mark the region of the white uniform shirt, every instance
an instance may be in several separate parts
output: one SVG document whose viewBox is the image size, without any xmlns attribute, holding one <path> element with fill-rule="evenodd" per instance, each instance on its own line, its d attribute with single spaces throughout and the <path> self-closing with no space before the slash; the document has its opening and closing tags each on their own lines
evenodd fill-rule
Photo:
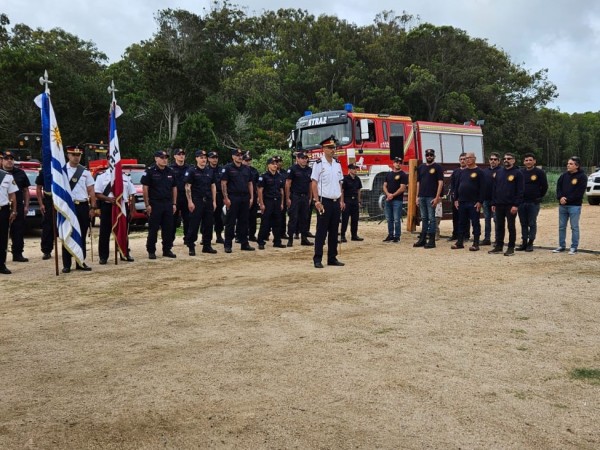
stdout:
<svg viewBox="0 0 600 450">
<path fill-rule="evenodd" d="M 130 196 L 136 195 L 136 190 L 135 186 L 131 181 L 130 176 L 125 173 L 122 174 L 123 182 L 123 196 L 126 202 L 128 202 Z M 97 176 L 94 189 L 97 194 L 103 194 L 107 186 L 111 180 L 109 171 L 107 171 Z M 110 191 L 107 197 L 113 198 L 114 194 Z"/>
<path fill-rule="evenodd" d="M 19 189 L 16 184 L 14 180 L 13 176 L 8 173 L 7 172 L 0 185 L 0 206 L 5 206 L 9 204 L 9 194 L 16 193 Z"/>
<path fill-rule="evenodd" d="M 94 186 L 95 182 L 90 172 L 86 168 L 78 180 L 75 186 L 72 190 L 71 198 L 75 201 L 87 201 L 89 196 L 87 190 L 87 186 Z M 77 167 L 71 167 L 68 163 L 66 167 L 69 184 L 72 178 L 75 174 Z"/>
<path fill-rule="evenodd" d="M 312 170 L 311 179 L 317 182 L 318 193 L 320 197 L 331 199 L 337 199 L 341 197 L 341 182 L 343 179 L 343 174 L 341 166 L 334 158 L 331 164 L 324 158 L 319 161 L 314 163 Z"/>
</svg>

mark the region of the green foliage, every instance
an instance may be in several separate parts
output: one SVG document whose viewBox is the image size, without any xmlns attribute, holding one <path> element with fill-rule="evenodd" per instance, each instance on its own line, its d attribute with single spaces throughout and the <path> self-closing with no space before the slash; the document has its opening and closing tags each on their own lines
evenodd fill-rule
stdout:
<svg viewBox="0 0 600 450">
<path fill-rule="evenodd" d="M 600 369 L 581 368 L 577 368 L 572 370 L 570 374 L 572 378 L 584 380 L 591 381 L 596 384 L 600 382 Z"/>
</svg>

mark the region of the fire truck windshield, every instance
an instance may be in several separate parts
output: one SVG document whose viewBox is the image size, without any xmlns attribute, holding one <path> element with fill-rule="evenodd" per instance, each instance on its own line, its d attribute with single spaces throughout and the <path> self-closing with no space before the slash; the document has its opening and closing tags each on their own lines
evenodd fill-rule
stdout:
<svg viewBox="0 0 600 450">
<path fill-rule="evenodd" d="M 297 141 L 297 149 L 308 150 L 316 148 L 324 139 L 334 136 L 340 145 L 344 145 L 349 144 L 352 140 L 352 130 L 349 121 L 345 123 L 334 124 L 325 126 L 299 129 L 299 137 Z"/>
</svg>

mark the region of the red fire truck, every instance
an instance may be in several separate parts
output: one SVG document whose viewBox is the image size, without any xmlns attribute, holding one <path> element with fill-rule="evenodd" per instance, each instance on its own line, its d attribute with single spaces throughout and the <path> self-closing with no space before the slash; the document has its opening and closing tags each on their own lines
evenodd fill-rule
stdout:
<svg viewBox="0 0 600 450">
<path fill-rule="evenodd" d="M 408 162 L 414 158 L 421 164 L 425 149 L 433 148 L 436 152 L 436 161 L 446 169 L 448 177 L 452 170 L 458 167 L 460 152 L 474 152 L 478 162 L 483 162 L 483 136 L 481 126 L 483 122 L 470 121 L 462 125 L 421 121 L 413 122 L 410 117 L 381 114 L 373 114 L 353 112 L 352 105 L 345 105 L 345 110 L 340 110 L 315 113 L 306 112 L 298 121 L 290 137 L 293 150 L 307 152 L 311 162 L 322 156 L 319 143 L 328 137 L 334 136 L 338 142 L 336 156 L 346 174 L 348 164 L 353 163 L 358 166 L 358 174 L 362 182 L 365 202 L 370 217 L 382 215 L 383 184 L 386 172 L 390 171 L 394 157 L 402 157 L 404 164 L 403 170 L 408 171 Z M 444 213 L 451 211 L 451 205 L 444 205 Z"/>
</svg>

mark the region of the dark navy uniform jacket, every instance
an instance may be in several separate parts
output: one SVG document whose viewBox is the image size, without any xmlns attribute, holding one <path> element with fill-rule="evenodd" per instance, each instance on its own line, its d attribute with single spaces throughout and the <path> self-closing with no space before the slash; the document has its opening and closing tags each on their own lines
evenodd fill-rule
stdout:
<svg viewBox="0 0 600 450">
<path fill-rule="evenodd" d="M 344 201 L 347 202 L 358 201 L 358 194 L 362 187 L 362 183 L 358 175 L 353 178 L 350 174 L 346 174 L 342 182 L 342 189 L 344 193 Z"/>
<path fill-rule="evenodd" d="M 284 186 L 284 178 L 281 174 L 277 172 L 273 175 L 271 172 L 267 171 L 260 176 L 258 180 L 258 187 L 263 188 L 263 200 L 267 200 L 267 199 L 280 201 L 282 198 L 281 188 L 282 190 Z"/>
<path fill-rule="evenodd" d="M 522 171 L 516 166 L 514 166 L 510 169 L 502 168 L 497 171 L 492 191 L 492 205 L 519 206 L 523 199 L 524 185 Z"/>
<path fill-rule="evenodd" d="M 303 168 L 300 165 L 296 164 L 288 169 L 287 174 L 287 179 L 291 180 L 291 184 L 290 189 L 291 193 L 296 194 L 304 194 L 308 195 L 310 193 L 311 179 L 312 170 L 310 166 L 307 166 Z"/>
<path fill-rule="evenodd" d="M 249 196 L 248 183 L 252 181 L 252 174 L 248 167 L 242 164 L 238 167 L 233 163 L 229 163 L 224 166 L 221 172 L 222 174 L 221 180 L 227 181 L 227 194 L 230 196 Z"/>
<path fill-rule="evenodd" d="M 177 198 L 179 202 L 186 199 L 184 186 L 186 185 L 184 180 L 187 171 L 190 167 L 187 163 L 180 166 L 174 163 L 169 166 L 173 171 L 176 183 L 177 189 Z"/>
<path fill-rule="evenodd" d="M 483 170 L 486 181 L 486 191 L 484 196 L 484 200 L 488 201 L 492 201 L 492 191 L 495 178 L 497 173 L 501 166 L 497 166 L 494 168 L 489 167 Z"/>
<path fill-rule="evenodd" d="M 191 184 L 191 195 L 194 202 L 205 198 L 212 201 L 212 195 L 211 186 L 216 183 L 216 177 L 213 169 L 207 166 L 202 169 L 197 166 L 189 168 L 185 175 L 184 180 L 185 184 Z"/>
<path fill-rule="evenodd" d="M 559 201 L 562 197 L 566 197 L 567 201 L 567 205 L 579 206 L 582 205 L 582 200 L 586 189 L 587 181 L 587 177 L 580 168 L 574 173 L 564 172 L 559 178 L 557 182 L 557 198 Z"/>
<path fill-rule="evenodd" d="M 215 177 L 215 181 L 217 194 L 221 193 L 222 191 L 221 182 L 223 165 L 218 165 L 213 168 L 210 164 L 206 166 L 209 167 L 213 170 Z"/>
<path fill-rule="evenodd" d="M 483 170 L 477 167 L 473 168 L 465 168 L 461 170 L 457 177 L 456 188 L 454 199 L 460 202 L 465 202 L 482 203 L 484 199 L 487 184 Z"/>
<path fill-rule="evenodd" d="M 176 187 L 176 180 L 173 171 L 169 166 L 161 170 L 155 164 L 147 169 L 141 180 L 142 185 L 148 186 L 148 194 L 150 203 L 162 203 L 167 202 L 172 203 L 173 199 L 172 191 L 173 187 Z"/>
<path fill-rule="evenodd" d="M 419 183 L 419 188 L 418 197 L 436 197 L 438 189 L 438 182 L 443 180 L 443 170 L 440 164 L 436 163 L 430 164 L 432 165 L 422 164 L 417 168 L 417 179 Z"/>
<path fill-rule="evenodd" d="M 525 168 L 521 169 L 524 179 L 524 193 L 523 202 L 532 203 L 541 203 L 548 190 L 548 184 L 546 174 L 544 171 L 534 166 L 530 171 Z"/>
<path fill-rule="evenodd" d="M 387 183 L 387 191 L 391 194 L 395 193 L 399 189 L 401 184 L 408 185 L 408 175 L 403 171 L 401 170 L 397 172 L 391 171 L 386 174 L 385 182 Z M 398 196 L 394 199 L 403 200 L 403 196 Z"/>
</svg>

